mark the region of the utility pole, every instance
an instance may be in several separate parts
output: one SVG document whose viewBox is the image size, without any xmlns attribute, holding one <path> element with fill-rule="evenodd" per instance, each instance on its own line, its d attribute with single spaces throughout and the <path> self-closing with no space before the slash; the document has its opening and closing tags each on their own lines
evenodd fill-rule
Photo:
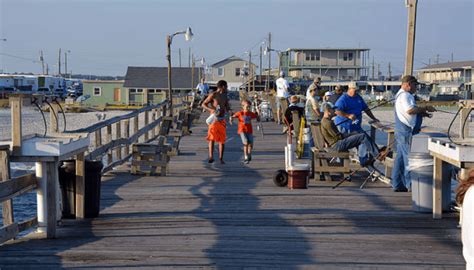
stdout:
<svg viewBox="0 0 474 270">
<path fill-rule="evenodd" d="M 61 48 L 59 48 L 58 61 L 58 74 L 60 77 L 61 73 Z"/>
<path fill-rule="evenodd" d="M 436 64 L 439 64 L 439 56 L 441 55 L 437 54 L 436 60 Z"/>
<path fill-rule="evenodd" d="M 262 46 L 260 46 L 260 53 L 259 58 L 260 56 L 259 63 L 259 83 L 261 86 L 262 72 L 262 52 L 263 54 Z"/>
<path fill-rule="evenodd" d="M 380 63 L 378 63 L 377 66 L 377 80 L 380 80 Z"/>
<path fill-rule="evenodd" d="M 181 59 L 182 61 L 181 56 L 181 48 L 179 48 L 179 65 L 180 69 L 182 66 L 182 62 Z"/>
<path fill-rule="evenodd" d="M 392 74 L 391 71 L 391 64 L 389 61 L 388 66 L 388 80 L 391 81 Z"/>
<path fill-rule="evenodd" d="M 46 75 L 49 75 L 49 66 L 50 65 L 46 64 Z"/>
<path fill-rule="evenodd" d="M 406 6 L 409 10 L 408 18 L 407 41 L 405 66 L 404 75 L 412 75 L 413 73 L 414 50 L 415 46 L 416 19 L 417 4 L 417 0 L 405 0 Z"/>
<path fill-rule="evenodd" d="M 191 47 L 189 47 L 188 52 L 188 67 L 191 67 Z"/>
<path fill-rule="evenodd" d="M 454 62 L 454 57 L 452 52 L 451 55 L 451 62 Z"/>
<path fill-rule="evenodd" d="M 191 76 L 191 91 L 195 90 L 194 89 L 194 81 L 195 65 L 194 54 L 192 54 L 192 61 Z"/>
<path fill-rule="evenodd" d="M 268 75 L 267 80 L 268 84 L 267 89 L 268 91 L 270 87 L 270 82 L 271 66 L 271 32 L 269 32 L 268 37 Z"/>
<path fill-rule="evenodd" d="M 66 78 L 68 73 L 67 64 L 67 49 L 64 53 L 65 61 L 65 78 Z"/>
<path fill-rule="evenodd" d="M 375 80 L 375 65 L 374 58 L 373 56 L 372 65 L 372 80 Z"/>
<path fill-rule="evenodd" d="M 40 54 L 40 60 L 42 67 L 42 74 L 45 74 L 45 66 L 43 52 L 41 49 Z"/>
</svg>

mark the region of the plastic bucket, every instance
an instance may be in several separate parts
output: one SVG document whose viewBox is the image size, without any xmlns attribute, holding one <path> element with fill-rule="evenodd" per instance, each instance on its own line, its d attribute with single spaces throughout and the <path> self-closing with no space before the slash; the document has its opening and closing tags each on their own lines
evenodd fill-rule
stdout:
<svg viewBox="0 0 474 270">
<path fill-rule="evenodd" d="M 433 191 L 432 187 L 433 183 L 433 159 L 431 155 L 427 153 L 410 153 L 409 160 L 409 168 L 411 176 L 412 196 L 412 206 L 415 212 L 432 212 L 433 200 Z M 451 198 L 451 179 L 449 176 L 447 179 L 443 179 L 442 188 L 443 199 L 442 206 L 443 211 L 448 211 Z M 447 164 L 446 164 L 442 166 L 452 166 Z M 451 171 L 446 168 L 446 171 Z"/>
</svg>

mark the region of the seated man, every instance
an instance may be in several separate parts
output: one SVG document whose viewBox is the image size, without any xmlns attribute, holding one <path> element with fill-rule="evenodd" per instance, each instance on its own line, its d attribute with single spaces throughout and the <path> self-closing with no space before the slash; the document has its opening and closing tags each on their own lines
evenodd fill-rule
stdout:
<svg viewBox="0 0 474 270">
<path fill-rule="evenodd" d="M 325 104 L 323 109 L 324 113 L 323 117 L 321 121 L 321 132 L 325 141 L 332 150 L 340 152 L 344 152 L 349 150 L 349 149 L 358 147 L 359 145 L 364 144 L 367 148 L 367 156 L 359 156 L 359 159 L 361 166 L 366 167 L 372 165 L 374 161 L 374 157 L 381 159 L 384 155 L 379 155 L 377 147 L 372 143 L 369 137 L 365 133 L 361 133 L 341 134 L 332 120 L 332 118 L 334 115 L 334 107 L 330 104 Z"/>
<path fill-rule="evenodd" d="M 300 118 L 304 116 L 304 108 L 299 106 L 298 105 L 298 97 L 296 96 L 291 96 L 290 99 L 290 103 L 284 114 L 284 116 L 286 121 L 285 121 L 289 127 L 292 127 L 293 120 L 292 113 L 293 111 L 297 111 Z M 285 127 L 283 131 L 283 133 L 287 131 L 288 127 Z"/>
</svg>

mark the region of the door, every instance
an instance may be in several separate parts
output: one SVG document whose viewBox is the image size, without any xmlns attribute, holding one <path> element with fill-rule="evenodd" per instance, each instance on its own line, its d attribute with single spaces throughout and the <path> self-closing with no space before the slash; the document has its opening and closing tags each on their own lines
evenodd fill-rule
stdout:
<svg viewBox="0 0 474 270">
<path fill-rule="evenodd" d="M 120 96 L 121 92 L 120 90 L 122 89 L 118 88 L 114 88 L 114 102 L 120 102 Z"/>
</svg>

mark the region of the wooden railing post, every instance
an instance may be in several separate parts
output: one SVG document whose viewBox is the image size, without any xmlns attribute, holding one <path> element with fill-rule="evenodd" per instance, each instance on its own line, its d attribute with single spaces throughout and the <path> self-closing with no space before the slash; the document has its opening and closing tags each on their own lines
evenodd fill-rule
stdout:
<svg viewBox="0 0 474 270">
<path fill-rule="evenodd" d="M 115 125 L 115 137 L 116 139 L 120 139 L 121 137 L 121 121 L 118 121 Z M 115 149 L 116 158 L 119 160 L 123 159 L 122 158 L 122 146 L 121 148 L 120 146 Z"/>
<path fill-rule="evenodd" d="M 85 216 L 84 211 L 85 213 L 85 202 L 84 198 L 85 190 L 85 164 L 84 153 L 79 153 L 81 154 L 76 155 L 76 162 L 75 166 L 76 172 L 76 181 L 75 186 L 76 190 L 75 199 L 75 213 L 76 219 L 83 219 Z"/>
<path fill-rule="evenodd" d="M 101 146 L 102 144 L 102 136 L 101 129 L 97 129 L 95 132 L 95 147 L 97 148 Z"/>
<path fill-rule="evenodd" d="M 21 116 L 22 98 L 18 96 L 11 96 L 9 99 L 10 106 L 11 110 L 11 116 L 12 132 L 11 136 L 12 140 L 12 149 L 13 153 L 15 153 L 19 152 L 21 148 L 22 138 L 22 120 Z"/>
<path fill-rule="evenodd" d="M 157 119 L 157 113 L 156 109 L 153 109 L 152 112 L 152 122 L 154 123 Z M 152 138 L 155 138 L 156 137 L 157 129 L 157 128 L 159 125 L 155 126 L 151 131 L 152 135 Z"/>
<path fill-rule="evenodd" d="M 50 121 L 51 131 L 56 133 L 59 132 L 59 127 L 58 125 L 59 121 L 58 117 L 60 116 L 58 115 L 59 109 L 59 105 L 55 103 L 51 103 L 50 111 L 49 116 L 50 114 Z"/>
<path fill-rule="evenodd" d="M 0 147 L 0 181 L 6 181 L 10 179 L 9 148 L 8 144 L 5 146 Z M 13 224 L 14 220 L 12 200 L 10 199 L 3 202 L 2 206 L 2 210 L 3 226 Z"/>
<path fill-rule="evenodd" d="M 133 133 L 134 136 L 137 132 L 138 134 L 139 126 L 139 115 L 138 115 L 134 117 Z M 137 138 L 137 142 L 141 141 L 140 140 L 140 138 Z"/>
<path fill-rule="evenodd" d="M 110 123 L 106 128 L 106 143 L 111 143 L 112 141 L 112 127 Z M 108 151 L 107 156 L 107 160 L 108 164 L 111 164 L 113 162 L 113 158 L 112 151 Z"/>
<path fill-rule="evenodd" d="M 130 121 L 131 120 L 128 119 L 124 120 L 124 136 L 125 138 L 129 138 L 130 136 Z M 130 145 L 126 145 L 125 150 L 125 154 L 126 156 L 130 154 Z"/>
<path fill-rule="evenodd" d="M 144 126 L 147 127 L 149 123 L 149 111 L 145 111 L 144 114 Z M 145 132 L 144 136 L 144 140 L 146 143 L 149 139 L 149 132 Z"/>
</svg>

